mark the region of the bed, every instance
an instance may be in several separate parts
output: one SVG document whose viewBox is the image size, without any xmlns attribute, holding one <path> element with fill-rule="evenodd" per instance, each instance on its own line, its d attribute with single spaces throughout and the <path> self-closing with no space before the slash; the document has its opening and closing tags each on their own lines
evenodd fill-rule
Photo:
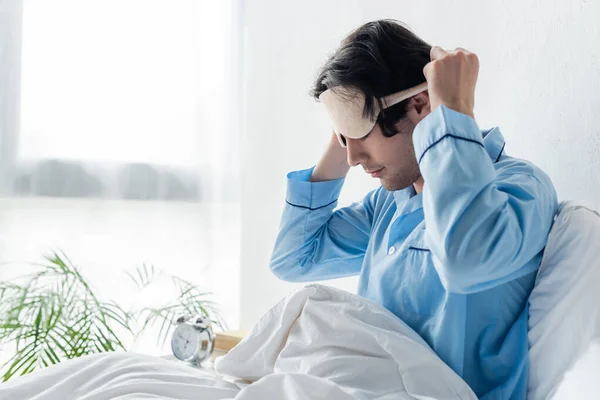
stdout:
<svg viewBox="0 0 600 400">
<path fill-rule="evenodd" d="M 184 364 L 133 353 L 116 353 L 100 354 L 72 360 L 10 381 L 0 386 L 0 399 L 21 400 L 77 399 L 84 400 L 125 399 L 182 399 L 223 400 L 294 399 L 329 400 L 387 399 L 475 400 L 476 396 L 462 379 L 446 366 L 417 334 L 385 308 L 348 292 L 322 285 L 309 285 L 292 293 L 275 305 L 258 323 L 237 347 L 216 361 L 214 371 L 198 370 Z M 529 305 L 530 313 L 529 329 L 530 369 L 528 396 L 530 400 L 600 398 L 600 346 L 597 341 L 599 337 L 600 277 L 600 214 L 574 203 L 563 203 L 554 223 Z M 327 334 L 335 329 L 336 335 Z"/>
</svg>

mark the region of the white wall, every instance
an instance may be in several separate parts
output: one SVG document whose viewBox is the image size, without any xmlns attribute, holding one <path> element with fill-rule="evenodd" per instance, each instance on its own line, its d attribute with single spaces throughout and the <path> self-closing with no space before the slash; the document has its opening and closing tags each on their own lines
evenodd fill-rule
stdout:
<svg viewBox="0 0 600 400">
<path fill-rule="evenodd" d="M 507 153 L 532 160 L 550 174 L 557 188 L 560 199 L 576 199 L 600 210 L 600 27 L 597 22 L 600 11 L 600 3 L 582 0 L 522 1 L 411 1 L 307 0 L 300 2 L 268 0 L 245 1 L 244 68 L 245 74 L 243 152 L 241 283 L 241 325 L 248 328 L 271 306 L 294 287 L 274 278 L 267 267 L 276 235 L 285 195 L 285 174 L 290 170 L 308 167 L 316 163 L 328 138 L 329 124 L 323 110 L 307 94 L 317 70 L 345 34 L 362 23 L 373 19 L 392 18 L 403 21 L 428 42 L 449 48 L 464 47 L 480 55 L 481 67 L 477 91 L 476 117 L 482 127 L 499 126 L 507 140 Z M 363 196 L 375 183 L 359 171 L 353 171 L 346 184 L 341 201 L 343 206 Z M 334 283 L 354 291 L 355 279 Z"/>
</svg>

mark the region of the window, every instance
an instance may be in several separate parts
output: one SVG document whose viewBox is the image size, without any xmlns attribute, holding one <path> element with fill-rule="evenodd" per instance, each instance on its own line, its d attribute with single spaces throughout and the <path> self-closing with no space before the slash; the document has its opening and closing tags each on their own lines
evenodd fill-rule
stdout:
<svg viewBox="0 0 600 400">
<path fill-rule="evenodd" d="M 62 249 L 106 296 L 126 306 L 134 299 L 124 272 L 146 263 L 186 279 L 213 293 L 230 328 L 239 322 L 239 139 L 239 26 L 235 0 L 10 0 L 0 12 L 0 122 L 0 266 L 0 279 L 8 279 L 20 270 L 12 266 L 36 261 L 54 249 Z M 137 351 L 158 352 L 152 341 Z"/>
<path fill-rule="evenodd" d="M 20 74 L 21 78 L 19 132 L 4 132 L 4 143 L 11 143 L 6 159 L 11 160 L 8 191 L 19 196 L 84 197 L 105 197 L 150 200 L 202 200 L 210 189 L 209 178 L 219 166 L 225 147 L 236 142 L 228 119 L 235 106 L 231 93 L 235 85 L 232 18 L 230 1 L 158 0 L 24 0 L 22 13 Z"/>
</svg>

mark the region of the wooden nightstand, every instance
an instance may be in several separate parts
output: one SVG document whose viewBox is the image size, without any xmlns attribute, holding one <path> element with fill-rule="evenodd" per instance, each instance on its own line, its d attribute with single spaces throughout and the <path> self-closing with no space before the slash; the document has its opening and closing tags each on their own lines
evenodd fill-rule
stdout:
<svg viewBox="0 0 600 400">
<path fill-rule="evenodd" d="M 215 340 L 215 349 L 223 353 L 218 355 L 223 355 L 225 354 L 239 343 L 249 332 L 248 330 L 237 330 L 235 331 L 217 332 Z"/>
</svg>

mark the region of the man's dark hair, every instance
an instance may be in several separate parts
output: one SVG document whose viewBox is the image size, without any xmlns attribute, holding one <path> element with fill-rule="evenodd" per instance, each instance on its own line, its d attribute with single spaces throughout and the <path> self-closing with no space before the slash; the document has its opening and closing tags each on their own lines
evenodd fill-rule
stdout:
<svg viewBox="0 0 600 400">
<path fill-rule="evenodd" d="M 398 21 L 386 19 L 366 23 L 351 33 L 342 41 L 341 45 L 323 66 L 310 93 L 316 100 L 325 90 L 339 86 L 355 89 L 363 93 L 366 99 L 363 116 L 375 120 L 375 100 L 381 105 L 379 99 L 387 95 L 413 87 L 426 81 L 422 70 L 430 60 L 431 46 Z M 385 136 L 392 136 L 396 134 L 395 124 L 406 115 L 408 99 L 381 112 L 377 120 Z"/>
</svg>

